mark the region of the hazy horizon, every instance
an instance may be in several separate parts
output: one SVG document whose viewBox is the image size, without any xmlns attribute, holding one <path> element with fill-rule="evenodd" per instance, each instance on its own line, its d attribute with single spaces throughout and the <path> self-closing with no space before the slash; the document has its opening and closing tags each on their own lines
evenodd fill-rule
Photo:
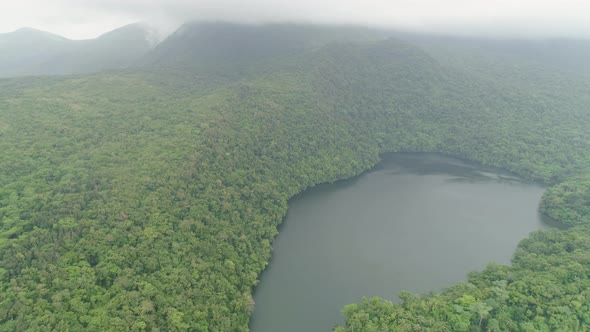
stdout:
<svg viewBox="0 0 590 332">
<path fill-rule="evenodd" d="M 120 27 L 137 22 L 148 22 L 166 34 L 184 23 L 194 21 L 217 21 L 237 23 L 267 24 L 272 23 L 343 24 L 435 34 L 500 38 L 565 38 L 590 39 L 590 21 L 585 16 L 590 10 L 590 5 L 581 0 L 566 0 L 561 2 L 524 0 L 520 1 L 499 0 L 483 1 L 452 0 L 443 2 L 434 0 L 368 0 L 361 3 L 350 0 L 328 0 L 317 3 L 311 1 L 255 0 L 244 1 L 234 0 L 128 0 L 124 1 L 108 0 L 54 0 L 51 5 L 39 0 L 4 1 L 0 6 L 0 33 L 11 32 L 23 27 L 28 27 L 57 34 L 70 39 L 91 39 Z"/>
<path fill-rule="evenodd" d="M 296 21 L 256 22 L 240 22 L 224 20 L 191 20 L 172 26 L 160 26 L 151 22 L 142 21 L 130 22 L 110 29 L 88 37 L 80 38 L 72 38 L 57 32 L 43 29 L 33 26 L 22 26 L 10 31 L 0 31 L 0 35 L 13 33 L 22 30 L 29 29 L 52 34 L 71 40 L 76 41 L 90 40 L 98 38 L 113 31 L 132 25 L 142 25 L 149 29 L 155 29 L 157 43 L 164 40 L 170 35 L 178 30 L 182 25 L 189 24 L 230 24 L 250 26 L 289 25 L 337 27 L 354 27 L 380 30 L 386 32 L 398 33 L 414 35 L 435 36 L 463 38 L 477 38 L 495 40 L 529 40 L 533 41 L 538 40 L 578 40 L 582 41 L 586 40 L 590 41 L 590 36 L 562 35 L 523 35 L 521 34 L 509 35 L 478 33 L 476 29 L 471 29 L 469 33 L 454 32 L 449 28 L 436 31 L 432 30 L 422 30 L 405 27 L 400 27 L 377 25 L 366 25 L 351 23 L 343 23 L 314 22 Z"/>
</svg>

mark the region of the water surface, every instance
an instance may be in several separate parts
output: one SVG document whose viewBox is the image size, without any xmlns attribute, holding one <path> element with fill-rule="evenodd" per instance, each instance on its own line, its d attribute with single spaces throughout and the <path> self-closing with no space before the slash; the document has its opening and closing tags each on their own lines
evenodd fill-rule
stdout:
<svg viewBox="0 0 590 332">
<path fill-rule="evenodd" d="M 534 230 L 552 227 L 538 212 L 538 205 L 544 190 L 543 186 L 523 181 L 509 174 L 435 154 L 390 154 L 373 170 L 351 180 L 315 187 L 290 201 L 288 214 L 273 245 L 273 257 L 254 294 L 256 304 L 250 327 L 253 332 L 271 332 L 330 331 L 334 325 L 343 321 L 340 311 L 344 305 L 358 301 L 363 296 L 378 296 L 395 300 L 402 289 L 420 293 L 439 290 L 464 279 L 468 272 L 481 269 L 489 262 L 509 263 L 518 242 Z"/>
</svg>

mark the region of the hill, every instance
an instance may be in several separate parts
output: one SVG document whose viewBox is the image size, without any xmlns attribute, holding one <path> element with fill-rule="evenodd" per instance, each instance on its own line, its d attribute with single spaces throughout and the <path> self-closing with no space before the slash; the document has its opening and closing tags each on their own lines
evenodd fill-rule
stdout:
<svg viewBox="0 0 590 332">
<path fill-rule="evenodd" d="M 126 68 L 133 65 L 153 47 L 153 43 L 148 38 L 150 32 L 148 28 L 139 24 L 133 24 L 114 30 L 95 39 L 77 41 L 71 40 L 45 32 L 32 29 L 21 29 L 11 33 L 0 34 L 0 77 L 6 77 L 40 75 L 60 75 L 90 73 L 105 70 Z"/>
<path fill-rule="evenodd" d="M 62 37 L 45 32 L 29 28 L 23 28 L 10 33 L 6 33 L 0 34 L 0 77 L 26 75 L 27 73 L 27 67 L 32 67 L 62 52 L 70 50 L 73 46 L 73 42 Z"/>
<path fill-rule="evenodd" d="M 185 24 L 161 43 L 140 62 L 143 67 L 188 68 L 195 70 L 215 71 L 219 73 L 245 75 L 272 71 L 289 60 L 304 53 L 324 46 L 331 43 L 377 40 L 383 38 L 384 34 L 367 28 L 342 26 L 323 26 L 288 24 L 254 25 L 223 23 L 205 23 L 196 22 Z"/>
</svg>

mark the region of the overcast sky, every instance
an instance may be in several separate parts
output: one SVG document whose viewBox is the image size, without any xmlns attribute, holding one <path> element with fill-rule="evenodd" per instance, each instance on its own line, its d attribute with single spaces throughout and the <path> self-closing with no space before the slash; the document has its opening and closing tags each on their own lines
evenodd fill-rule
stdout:
<svg viewBox="0 0 590 332">
<path fill-rule="evenodd" d="M 497 37 L 579 37 L 590 38 L 590 0 L 584 0 L 288 0 L 0 0 L 0 32 L 8 32 L 24 26 L 36 28 L 56 33 L 72 39 L 92 38 L 120 26 L 137 21 L 151 21 L 167 29 L 188 20 L 216 20 L 257 23 L 276 22 L 352 23 L 373 26 L 382 26 L 442 33 L 487 35 Z"/>
</svg>

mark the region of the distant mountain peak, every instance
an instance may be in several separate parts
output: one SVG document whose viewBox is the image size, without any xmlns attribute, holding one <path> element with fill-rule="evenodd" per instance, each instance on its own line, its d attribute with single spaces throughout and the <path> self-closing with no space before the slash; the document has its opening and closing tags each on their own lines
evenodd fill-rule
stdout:
<svg viewBox="0 0 590 332">
<path fill-rule="evenodd" d="M 179 26 L 175 24 L 156 22 L 155 23 L 149 22 L 138 22 L 137 25 L 142 28 L 145 32 L 145 38 L 148 43 L 153 47 L 155 47 L 163 41 L 172 34 L 173 34 L 178 27 Z"/>
<path fill-rule="evenodd" d="M 52 33 L 44 31 L 30 27 L 22 27 L 12 32 L 1 34 L 0 35 L 8 36 L 12 36 L 16 38 L 28 38 L 32 37 L 49 39 L 59 41 L 64 41 L 69 39 L 62 36 Z"/>
<path fill-rule="evenodd" d="M 154 47 L 149 41 L 150 33 L 139 24 L 131 24 L 104 34 L 97 38 L 84 40 L 72 40 L 47 32 L 27 27 L 8 33 L 0 34 L 0 77 L 88 73 L 111 69 L 127 68 L 133 65 Z"/>
<path fill-rule="evenodd" d="M 12 32 L 14 33 L 28 33 L 37 32 L 41 32 L 43 31 L 30 27 L 22 27 L 14 31 Z"/>
<path fill-rule="evenodd" d="M 144 40 L 153 48 L 166 38 L 169 34 L 163 29 L 152 24 L 144 22 L 138 22 L 136 23 L 132 23 L 108 32 L 98 37 L 97 40 L 108 40 L 112 41 L 117 40 L 136 40 L 140 39 Z"/>
<path fill-rule="evenodd" d="M 342 42 L 365 41 L 378 39 L 379 35 L 376 31 L 361 27 L 353 26 L 326 26 L 306 24 L 277 23 L 273 24 L 249 24 L 208 21 L 198 21 L 184 23 L 177 30 L 164 40 L 145 58 L 144 65 L 150 65 L 180 67 L 191 67 L 195 66 L 208 68 L 231 67 L 238 69 L 250 67 L 254 65 L 267 65 L 271 62 L 279 62 L 310 50 L 335 42 Z"/>
</svg>

